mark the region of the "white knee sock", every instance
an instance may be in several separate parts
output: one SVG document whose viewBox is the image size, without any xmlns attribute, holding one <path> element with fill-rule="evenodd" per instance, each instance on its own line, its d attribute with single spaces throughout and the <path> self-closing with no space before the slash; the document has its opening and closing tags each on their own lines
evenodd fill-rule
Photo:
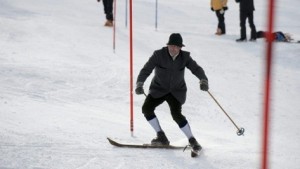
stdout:
<svg viewBox="0 0 300 169">
<path fill-rule="evenodd" d="M 186 136 L 188 139 L 192 137 L 193 137 L 193 135 L 190 128 L 189 124 L 187 123 L 184 127 L 180 128 Z"/>
<path fill-rule="evenodd" d="M 156 117 L 148 121 L 152 127 L 153 127 L 156 132 L 162 131 L 162 130 L 159 123 L 158 119 Z"/>
</svg>

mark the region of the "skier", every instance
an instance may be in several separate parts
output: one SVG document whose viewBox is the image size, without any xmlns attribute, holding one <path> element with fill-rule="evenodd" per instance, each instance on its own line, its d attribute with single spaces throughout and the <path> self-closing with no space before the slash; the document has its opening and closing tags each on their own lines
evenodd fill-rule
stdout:
<svg viewBox="0 0 300 169">
<path fill-rule="evenodd" d="M 214 10 L 218 19 L 218 23 L 217 32 L 214 34 L 219 35 L 221 35 L 226 34 L 225 23 L 225 19 L 224 14 L 225 16 L 225 11 L 228 9 L 227 4 L 227 0 L 211 0 L 211 9 L 213 12 Z"/>
<path fill-rule="evenodd" d="M 106 13 L 106 18 L 107 20 L 104 25 L 104 26 L 111 27 L 113 26 L 113 0 L 103 0 L 102 1 L 103 1 L 104 11 L 105 15 Z M 96 0 L 99 2 L 100 2 L 101 0 Z"/>
<path fill-rule="evenodd" d="M 254 24 L 253 17 L 254 19 L 253 13 L 255 9 L 253 0 L 236 0 L 237 3 L 240 3 L 240 27 L 241 27 L 240 31 L 241 37 L 235 41 L 240 42 L 247 41 L 246 30 L 246 19 L 248 18 L 249 25 L 251 29 L 251 34 L 250 41 L 256 41 L 256 28 Z"/>
<path fill-rule="evenodd" d="M 293 40 L 290 34 L 288 33 L 284 33 L 280 31 L 275 31 L 277 32 L 273 32 L 271 35 L 271 39 L 272 41 L 281 42 L 292 42 Z M 257 38 L 266 38 L 267 34 L 267 32 L 263 31 L 258 31 L 256 34 Z"/>
<path fill-rule="evenodd" d="M 188 122 L 182 114 L 182 106 L 186 99 L 187 88 L 184 77 L 185 68 L 188 68 L 200 81 L 200 89 L 204 91 L 208 91 L 208 80 L 203 69 L 192 59 L 189 52 L 180 49 L 184 46 L 182 38 L 179 33 L 172 33 L 170 36 L 166 47 L 155 51 L 141 70 L 137 78 L 135 93 L 139 95 L 144 94 L 143 84 L 154 69 L 155 73 L 150 86 L 149 93 L 146 98 L 142 107 L 142 112 L 147 120 L 157 133 L 157 137 L 152 140 L 150 144 L 161 145 L 169 145 L 169 141 L 161 127 L 154 111 L 156 107 L 166 101 L 170 108 L 171 114 L 173 119 L 187 137 L 191 146 L 195 152 L 199 152 L 202 148 L 193 135 Z"/>
</svg>

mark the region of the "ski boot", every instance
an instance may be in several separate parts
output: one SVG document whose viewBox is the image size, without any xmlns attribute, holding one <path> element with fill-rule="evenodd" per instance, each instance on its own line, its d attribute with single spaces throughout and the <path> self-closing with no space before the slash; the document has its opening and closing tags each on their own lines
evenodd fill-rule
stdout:
<svg viewBox="0 0 300 169">
<path fill-rule="evenodd" d="M 239 38 L 241 39 L 236 39 L 236 42 L 247 42 L 247 39 L 245 38 Z"/>
<path fill-rule="evenodd" d="M 192 148 L 191 153 L 191 157 L 195 157 L 198 156 L 202 148 L 201 146 L 194 137 L 191 137 L 189 140 L 190 145 Z"/>
<path fill-rule="evenodd" d="M 169 145 L 169 143 L 170 143 L 165 134 L 163 131 L 159 131 L 158 133 L 157 131 L 157 137 L 152 140 L 151 143 L 153 145 Z"/>
</svg>

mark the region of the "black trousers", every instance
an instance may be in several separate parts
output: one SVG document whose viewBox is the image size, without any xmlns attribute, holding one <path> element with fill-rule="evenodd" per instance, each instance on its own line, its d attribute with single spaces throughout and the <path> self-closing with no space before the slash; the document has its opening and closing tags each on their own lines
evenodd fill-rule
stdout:
<svg viewBox="0 0 300 169">
<path fill-rule="evenodd" d="M 162 97 L 158 98 L 154 98 L 149 94 L 146 98 L 144 103 L 142 107 L 142 111 L 145 117 L 148 121 L 151 120 L 156 117 L 155 113 L 154 112 L 155 108 L 161 104 L 165 101 L 167 102 L 170 108 L 171 113 L 173 120 L 177 123 L 180 128 L 184 127 L 187 123 L 185 116 L 183 116 L 181 112 L 182 110 L 182 105 L 172 94 L 168 94 Z"/>
<path fill-rule="evenodd" d="M 240 29 L 241 33 L 241 39 L 245 39 L 247 38 L 246 31 L 246 19 L 248 18 L 249 25 L 251 29 L 251 39 L 256 39 L 256 28 L 254 24 L 253 17 L 253 11 L 248 12 L 244 11 L 240 11 L 240 23 L 241 31 Z"/>
<path fill-rule="evenodd" d="M 218 10 L 215 12 L 218 19 L 218 28 L 220 28 L 222 32 L 222 34 L 225 34 L 226 33 L 225 24 L 225 16 L 224 18 L 225 12 L 222 14 L 219 12 L 222 10 Z"/>
<path fill-rule="evenodd" d="M 104 11 L 106 15 L 106 19 L 109 20 L 113 21 L 113 0 L 101 0 L 103 1 Z"/>
</svg>

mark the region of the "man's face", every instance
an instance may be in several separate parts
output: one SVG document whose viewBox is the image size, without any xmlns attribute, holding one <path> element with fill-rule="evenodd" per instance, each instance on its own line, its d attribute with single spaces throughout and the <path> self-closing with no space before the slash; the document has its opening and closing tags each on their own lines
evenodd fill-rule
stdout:
<svg viewBox="0 0 300 169">
<path fill-rule="evenodd" d="M 179 53 L 181 49 L 181 47 L 174 45 L 167 45 L 169 53 L 172 57 L 173 57 L 179 54 Z"/>
</svg>

